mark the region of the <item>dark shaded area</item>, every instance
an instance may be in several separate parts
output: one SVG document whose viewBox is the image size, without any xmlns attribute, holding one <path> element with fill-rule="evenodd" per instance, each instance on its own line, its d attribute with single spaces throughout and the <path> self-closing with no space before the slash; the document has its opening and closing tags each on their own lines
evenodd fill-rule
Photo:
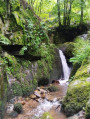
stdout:
<svg viewBox="0 0 90 119">
<path fill-rule="evenodd" d="M 61 26 L 61 28 L 58 27 L 54 28 L 52 28 L 49 32 L 48 30 L 48 34 L 50 37 L 53 33 L 54 36 L 53 37 L 53 43 L 57 44 L 60 43 L 69 42 L 73 41 L 75 37 L 82 34 L 87 32 L 88 28 L 89 28 L 87 24 L 82 24 L 84 25 L 70 26 L 71 27 L 65 26 Z"/>
<path fill-rule="evenodd" d="M 44 86 L 49 84 L 49 79 L 42 77 L 44 78 L 39 79 L 38 84 L 38 86 Z"/>
<path fill-rule="evenodd" d="M 4 51 L 5 51 L 12 55 L 14 55 L 16 57 L 21 58 L 32 61 L 40 60 L 41 58 L 41 56 L 35 56 L 31 55 L 26 52 L 25 51 L 24 55 L 20 55 L 20 53 L 19 53 L 21 49 L 23 46 L 21 45 L 2 45 L 3 52 Z"/>
</svg>

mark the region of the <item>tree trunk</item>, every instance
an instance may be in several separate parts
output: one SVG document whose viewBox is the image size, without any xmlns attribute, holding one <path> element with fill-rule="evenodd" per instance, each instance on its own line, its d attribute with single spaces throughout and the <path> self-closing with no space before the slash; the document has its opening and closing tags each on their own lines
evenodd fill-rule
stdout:
<svg viewBox="0 0 90 119">
<path fill-rule="evenodd" d="M 83 14 L 84 2 L 85 1 L 81 0 L 81 15 L 80 20 L 80 24 L 83 24 Z"/>
<path fill-rule="evenodd" d="M 72 7 L 72 2 L 74 1 L 70 0 L 70 3 L 69 8 L 67 21 L 67 25 L 70 26 L 70 20 L 71 20 L 70 16 Z"/>
<path fill-rule="evenodd" d="M 60 12 L 60 0 L 57 0 L 58 13 L 58 15 L 59 27 L 59 29 L 61 25 Z"/>
</svg>

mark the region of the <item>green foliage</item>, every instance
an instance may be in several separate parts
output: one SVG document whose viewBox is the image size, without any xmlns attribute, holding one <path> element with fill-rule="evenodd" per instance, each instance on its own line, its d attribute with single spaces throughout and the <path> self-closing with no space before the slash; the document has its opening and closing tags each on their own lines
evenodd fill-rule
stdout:
<svg viewBox="0 0 90 119">
<path fill-rule="evenodd" d="M 57 87 L 52 85 L 53 86 L 49 86 L 48 89 L 50 92 L 54 92 L 59 90 L 58 89 Z"/>
<path fill-rule="evenodd" d="M 11 44 L 10 40 L 4 36 L 5 35 L 0 34 L 0 44 L 5 44 L 6 45 Z"/>
<path fill-rule="evenodd" d="M 6 9 L 6 2 L 3 2 L 3 0 L 0 0 L 0 15 L 1 15 L 5 17 Z"/>
<path fill-rule="evenodd" d="M 90 102 L 89 100 L 86 106 L 86 108 L 85 115 L 86 119 L 90 119 Z"/>
<path fill-rule="evenodd" d="M 29 85 L 29 82 L 26 80 L 25 82 L 22 82 L 21 86 L 22 88 L 23 96 L 28 96 L 28 95 L 32 94 L 33 90 L 33 86 L 32 81 Z"/>
<path fill-rule="evenodd" d="M 11 3 L 12 9 L 13 11 L 18 10 L 20 6 L 20 1 L 18 0 L 10 0 L 10 5 Z"/>
<path fill-rule="evenodd" d="M 74 57 L 70 59 L 71 62 L 81 64 L 84 59 L 87 59 L 90 54 L 90 41 L 88 40 L 83 40 L 79 38 L 75 41 L 74 48 L 75 46 L 74 50 L 73 55 L 74 53 Z"/>
<path fill-rule="evenodd" d="M 27 51 L 27 46 L 23 46 L 20 51 L 19 53 L 22 55 L 24 55 L 24 52 Z"/>
<path fill-rule="evenodd" d="M 23 24 L 25 22 L 23 17 L 18 11 L 14 11 L 13 14 L 15 18 L 17 24 L 21 26 L 22 27 L 24 27 Z"/>
<path fill-rule="evenodd" d="M 22 90 L 20 83 L 15 82 L 15 83 L 12 84 L 13 95 L 16 96 L 22 96 L 23 95 Z"/>
<path fill-rule="evenodd" d="M 15 111 L 19 114 L 22 112 L 23 108 L 22 109 L 22 104 L 20 103 L 16 103 L 14 106 L 14 111 Z"/>
<path fill-rule="evenodd" d="M 53 118 L 48 112 L 45 112 L 40 119 L 48 119 L 46 118 L 50 119 L 54 119 Z"/>
</svg>

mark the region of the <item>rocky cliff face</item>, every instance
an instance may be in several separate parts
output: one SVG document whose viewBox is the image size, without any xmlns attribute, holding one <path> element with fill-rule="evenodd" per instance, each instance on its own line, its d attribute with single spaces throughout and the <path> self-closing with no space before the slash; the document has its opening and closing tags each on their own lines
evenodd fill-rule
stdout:
<svg viewBox="0 0 90 119">
<path fill-rule="evenodd" d="M 44 82 L 45 79 L 45 84 L 49 83 L 51 78 L 50 78 L 53 67 L 54 57 L 54 47 L 50 45 L 48 45 L 48 37 L 44 29 L 41 25 L 40 23 L 40 19 L 34 12 L 30 5 L 24 0 L 8 0 L 7 2 L 3 0 L 0 0 L 0 75 L 0 118 L 2 119 L 3 117 L 5 105 L 7 100 L 9 101 L 12 98 L 16 96 L 26 96 L 32 93 L 38 85 L 41 85 L 39 81 Z"/>
</svg>

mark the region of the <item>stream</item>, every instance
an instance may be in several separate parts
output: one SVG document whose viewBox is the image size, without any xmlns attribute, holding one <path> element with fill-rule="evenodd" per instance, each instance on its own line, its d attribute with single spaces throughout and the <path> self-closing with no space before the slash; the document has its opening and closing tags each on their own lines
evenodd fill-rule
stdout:
<svg viewBox="0 0 90 119">
<path fill-rule="evenodd" d="M 14 119 L 40 119 L 40 118 L 44 113 L 45 112 L 49 112 L 50 114 L 53 118 L 54 119 L 67 119 L 67 118 L 61 111 L 61 106 L 60 102 L 66 94 L 68 86 L 68 81 L 71 69 L 70 69 L 68 65 L 65 57 L 62 51 L 60 49 L 59 52 L 61 60 L 63 73 L 63 74 L 58 81 L 60 83 L 56 84 L 57 83 L 53 84 L 50 85 L 56 85 L 54 86 L 58 87 L 58 91 L 54 92 L 49 92 L 49 96 L 51 96 L 54 98 L 52 99 L 54 100 L 50 101 L 46 99 L 44 99 L 38 102 L 35 100 L 27 99 L 27 101 L 24 97 L 24 99 L 20 99 L 22 100 L 26 103 L 25 104 L 23 107 L 23 113 L 18 115 L 18 116 L 14 118 Z M 13 119 L 13 118 L 12 118 L 6 114 L 4 119 Z"/>
</svg>

